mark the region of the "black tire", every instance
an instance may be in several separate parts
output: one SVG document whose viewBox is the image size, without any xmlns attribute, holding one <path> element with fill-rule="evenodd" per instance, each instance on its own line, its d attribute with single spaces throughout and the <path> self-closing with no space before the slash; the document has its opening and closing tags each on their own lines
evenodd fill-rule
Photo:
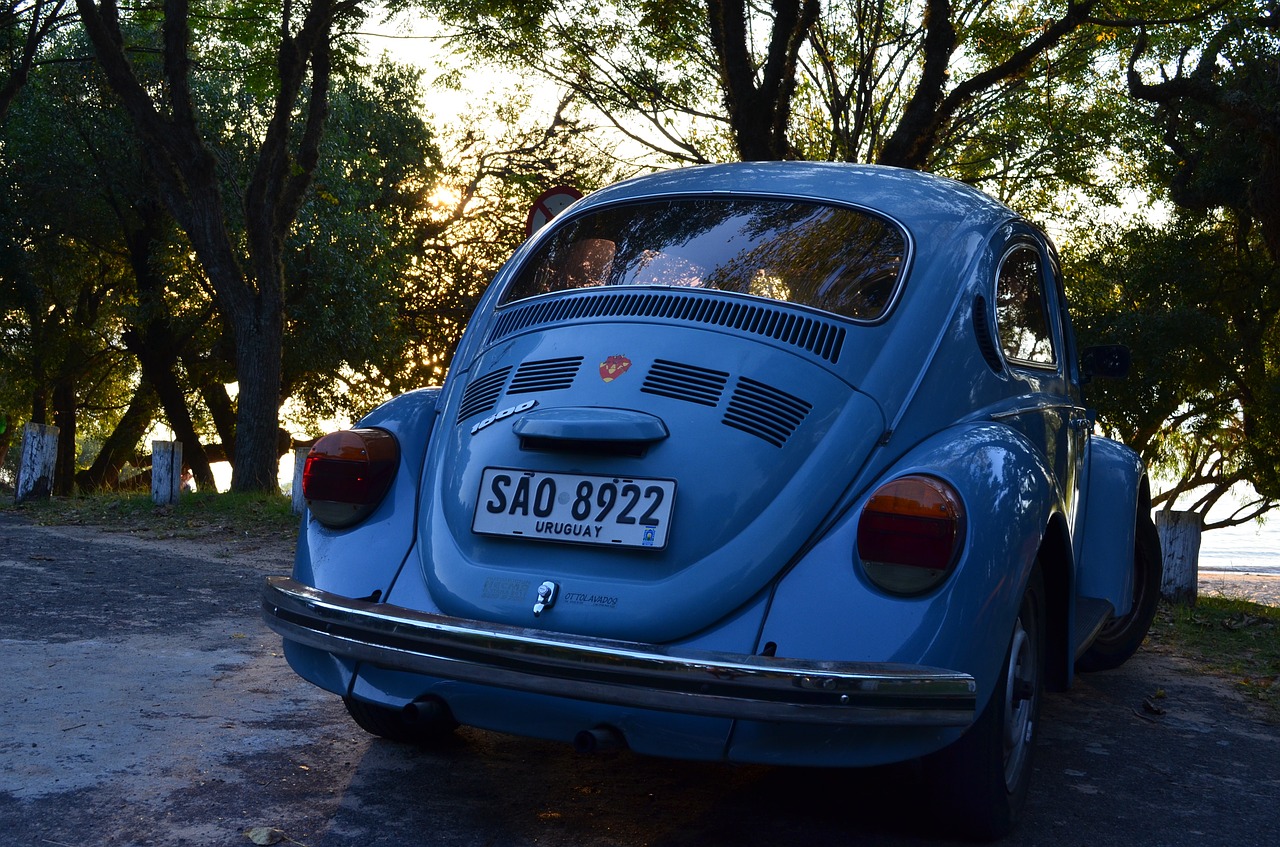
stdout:
<svg viewBox="0 0 1280 847">
<path fill-rule="evenodd" d="M 368 733 L 397 742 L 421 746 L 430 746 L 439 743 L 450 736 L 458 725 L 443 702 L 438 704 L 438 709 L 412 711 L 392 709 L 345 696 L 343 703 L 355 723 Z"/>
<path fill-rule="evenodd" d="M 1044 583 L 1038 566 L 1033 572 L 1021 603 L 1006 655 L 1000 682 L 977 720 L 955 744 L 923 759 L 923 772 L 939 822 L 951 834 L 978 841 L 994 841 L 1010 832 L 1018 818 L 1029 787 L 1045 677 Z"/>
<path fill-rule="evenodd" d="M 1135 531 L 1134 576 L 1134 593 L 1132 606 L 1127 615 L 1112 618 L 1103 628 L 1093 643 L 1076 663 L 1077 669 L 1083 672 L 1101 671 L 1119 667 L 1137 651 L 1145 639 L 1156 612 L 1160 596 L 1162 576 L 1162 552 L 1159 536 L 1151 518 L 1145 513 L 1139 516 Z"/>
</svg>

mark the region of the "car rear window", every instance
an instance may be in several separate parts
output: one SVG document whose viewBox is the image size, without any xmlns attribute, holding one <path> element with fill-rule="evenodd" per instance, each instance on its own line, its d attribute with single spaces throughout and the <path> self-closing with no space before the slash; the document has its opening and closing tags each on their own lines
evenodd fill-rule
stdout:
<svg viewBox="0 0 1280 847">
<path fill-rule="evenodd" d="M 640 203 L 598 210 L 564 225 L 527 264 L 504 296 L 504 303 L 553 292 L 607 286 L 646 285 L 717 289 L 796 303 L 859 320 L 876 320 L 890 307 L 905 261 L 906 239 L 898 228 L 883 218 L 848 208 L 773 199 L 714 199 L 702 198 Z"/>
</svg>

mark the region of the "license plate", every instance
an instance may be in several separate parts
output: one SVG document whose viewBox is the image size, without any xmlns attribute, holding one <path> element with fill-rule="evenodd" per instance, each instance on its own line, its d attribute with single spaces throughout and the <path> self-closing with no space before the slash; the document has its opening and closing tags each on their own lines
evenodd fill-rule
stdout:
<svg viewBox="0 0 1280 847">
<path fill-rule="evenodd" d="M 474 533 L 566 542 L 638 548 L 663 549 L 667 543 L 676 486 L 675 480 L 570 474 L 500 468 L 486 468 L 483 473 L 472 526 Z"/>
</svg>

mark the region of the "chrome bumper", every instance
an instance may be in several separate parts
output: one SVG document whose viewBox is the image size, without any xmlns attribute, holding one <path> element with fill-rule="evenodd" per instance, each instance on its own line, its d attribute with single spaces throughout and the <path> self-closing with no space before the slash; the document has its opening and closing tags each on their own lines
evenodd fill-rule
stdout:
<svg viewBox="0 0 1280 847">
<path fill-rule="evenodd" d="M 968 726 L 975 717 L 976 687 L 972 675 L 913 665 L 822 661 L 674 649 L 656 645 L 608 640 L 448 617 L 334 595 L 284 577 L 269 577 L 261 596 L 267 625 L 288 640 L 340 656 L 398 670 L 526 692 L 688 714 L 805 724 L 905 726 Z"/>
</svg>

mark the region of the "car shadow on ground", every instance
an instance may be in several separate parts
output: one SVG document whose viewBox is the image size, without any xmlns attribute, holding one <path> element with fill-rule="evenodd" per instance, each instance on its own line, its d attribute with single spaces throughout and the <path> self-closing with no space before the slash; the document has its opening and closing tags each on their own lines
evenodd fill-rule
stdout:
<svg viewBox="0 0 1280 847">
<path fill-rule="evenodd" d="M 914 763 L 861 770 L 780 768 L 659 760 L 624 751 L 583 757 L 564 745 L 465 729 L 441 749 L 425 750 L 372 740 L 352 770 L 319 844 L 343 844 L 333 834 L 359 832 L 372 843 L 391 844 L 422 830 L 437 832 L 441 844 L 638 845 L 685 847 L 696 845 L 940 845 L 953 844 L 944 821 L 931 814 L 918 768 Z M 1280 751 L 1280 733 L 1217 679 L 1197 675 L 1185 661 L 1156 652 L 1143 652 L 1123 669 L 1080 677 L 1072 691 L 1047 697 L 1031 793 L 1023 818 L 1005 845 L 1271 845 L 1280 782 L 1271 765 Z M 1156 689 L 1163 691 L 1164 714 L 1149 714 L 1142 705 Z"/>
</svg>

